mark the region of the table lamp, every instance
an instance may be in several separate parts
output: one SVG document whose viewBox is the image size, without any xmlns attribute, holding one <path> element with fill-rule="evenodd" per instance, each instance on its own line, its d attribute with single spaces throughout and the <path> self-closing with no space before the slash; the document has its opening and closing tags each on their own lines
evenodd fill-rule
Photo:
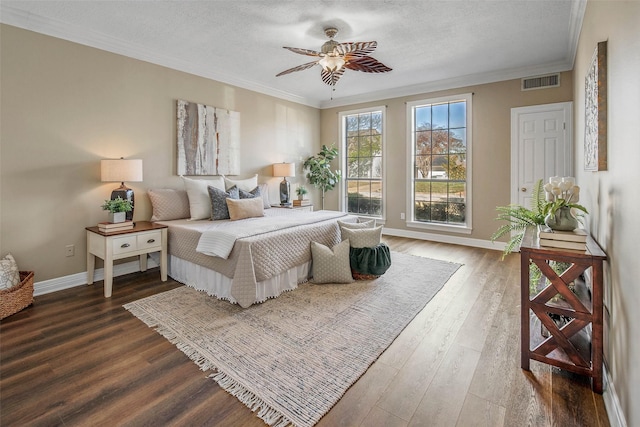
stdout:
<svg viewBox="0 0 640 427">
<path fill-rule="evenodd" d="M 283 177 L 283 180 L 280 184 L 280 202 L 281 206 L 287 206 L 291 203 L 289 202 L 290 194 L 290 183 L 286 179 L 286 177 L 295 177 L 295 163 L 286 163 L 281 163 L 273 164 L 273 176 Z"/>
<path fill-rule="evenodd" d="M 111 160 L 101 160 L 101 182 L 121 182 L 120 186 L 112 191 L 110 200 L 114 200 L 118 197 L 130 201 L 134 207 L 134 194 L 133 190 L 125 186 L 124 181 L 135 182 L 141 182 L 143 179 L 143 168 L 141 159 L 132 159 L 126 160 L 124 158 Z M 133 208 L 130 212 L 126 212 L 126 220 L 133 220 Z"/>
</svg>

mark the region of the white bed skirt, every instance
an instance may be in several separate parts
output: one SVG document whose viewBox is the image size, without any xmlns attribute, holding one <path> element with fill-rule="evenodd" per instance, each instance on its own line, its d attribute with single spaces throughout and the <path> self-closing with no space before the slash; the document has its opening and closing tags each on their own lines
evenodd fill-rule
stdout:
<svg viewBox="0 0 640 427">
<path fill-rule="evenodd" d="M 168 255 L 168 273 L 174 280 L 204 292 L 219 299 L 227 300 L 235 304 L 237 303 L 231 294 L 232 279 L 218 272 L 174 256 Z M 279 296 L 282 292 L 296 289 L 299 284 L 307 281 L 311 262 L 309 261 L 271 278 L 257 283 L 255 303 L 260 303 L 272 298 Z"/>
</svg>

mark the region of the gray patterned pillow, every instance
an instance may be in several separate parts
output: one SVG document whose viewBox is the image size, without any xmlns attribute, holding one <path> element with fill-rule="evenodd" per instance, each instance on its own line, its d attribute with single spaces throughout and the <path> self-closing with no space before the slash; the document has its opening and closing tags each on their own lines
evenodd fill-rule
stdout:
<svg viewBox="0 0 640 427">
<path fill-rule="evenodd" d="M 252 190 L 250 191 L 246 191 L 242 189 L 239 189 L 239 195 L 240 199 L 247 199 L 252 198 L 261 197 L 261 189 L 259 185 Z"/>
<path fill-rule="evenodd" d="M 350 283 L 354 281 L 351 272 L 349 254 L 350 250 L 349 241 L 345 240 L 331 248 L 317 242 L 311 242 L 312 263 L 313 283 Z"/>
<path fill-rule="evenodd" d="M 0 260 L 0 289 L 9 289 L 20 284 L 20 277 L 18 267 L 16 262 L 12 255 L 9 252 L 4 258 Z"/>
<path fill-rule="evenodd" d="M 342 240 L 349 240 L 352 248 L 369 248 L 374 247 L 381 242 L 382 226 L 372 228 L 350 230 L 352 229 L 342 228 Z"/>
<path fill-rule="evenodd" d="M 211 220 L 217 220 L 230 219 L 229 211 L 226 200 L 228 198 L 235 199 L 239 199 L 239 192 L 236 186 L 231 187 L 226 192 L 212 186 L 208 186 L 208 190 L 211 202 Z"/>
<path fill-rule="evenodd" d="M 186 190 L 162 189 L 149 189 L 148 193 L 152 206 L 152 214 L 151 221 L 176 220 L 190 217 L 189 199 Z"/>
</svg>

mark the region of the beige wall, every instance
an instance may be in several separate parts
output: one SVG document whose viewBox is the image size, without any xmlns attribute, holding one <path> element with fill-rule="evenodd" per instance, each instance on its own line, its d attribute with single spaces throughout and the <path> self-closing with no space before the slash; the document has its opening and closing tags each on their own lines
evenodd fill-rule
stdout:
<svg viewBox="0 0 640 427">
<path fill-rule="evenodd" d="M 582 187 L 581 200 L 589 210 L 587 226 L 609 257 L 608 268 L 605 272 L 605 321 L 605 360 L 628 425 L 640 426 L 640 266 L 638 254 L 640 200 L 638 186 L 640 182 L 640 80 L 639 76 L 640 64 L 640 1 L 588 1 L 579 43 L 574 72 L 576 156 L 576 178 Z M 608 46 L 608 171 L 584 172 L 584 79 L 597 43 L 607 40 Z"/>
<path fill-rule="evenodd" d="M 176 99 L 182 99 L 238 111 L 241 115 L 242 178 L 258 173 L 260 182 L 270 182 L 272 199 L 276 199 L 278 178 L 271 177 L 271 163 L 291 160 L 298 163 L 319 149 L 319 110 L 114 54 L 4 25 L 1 30 L 1 85 L 0 254 L 13 253 L 21 269 L 36 271 L 36 282 L 86 271 L 86 248 L 84 228 L 106 220 L 108 215 L 99 206 L 117 184 L 100 182 L 99 160 L 105 158 L 141 158 L 144 162 L 144 182 L 127 184 L 136 192 L 135 220 L 149 220 L 151 212 L 146 190 L 159 187 L 182 188 L 182 182 L 176 174 Z M 75 244 L 75 257 L 65 257 L 65 245 Z"/>
<path fill-rule="evenodd" d="M 496 213 L 495 206 L 510 204 L 510 108 L 568 101 L 572 101 L 572 73 L 566 72 L 561 75 L 561 87 L 521 92 L 519 79 L 393 99 L 323 110 L 321 114 L 321 142 L 328 144 L 339 142 L 337 113 L 366 107 L 387 105 L 386 136 L 386 212 L 387 216 L 386 227 L 420 233 L 418 229 L 405 227 L 405 221 L 400 219 L 400 213 L 406 212 L 407 200 L 406 182 L 407 168 L 406 102 L 455 94 L 473 93 L 473 231 L 471 235 L 455 235 L 487 240 L 500 224 L 495 221 Z M 338 191 L 327 193 L 326 204 L 328 208 L 336 208 L 338 204 Z M 430 233 L 437 233 L 431 230 L 424 230 Z"/>
</svg>

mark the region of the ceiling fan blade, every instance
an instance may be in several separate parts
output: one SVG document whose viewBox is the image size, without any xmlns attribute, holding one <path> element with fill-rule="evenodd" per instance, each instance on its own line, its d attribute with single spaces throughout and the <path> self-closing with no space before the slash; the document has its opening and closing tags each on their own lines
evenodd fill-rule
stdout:
<svg viewBox="0 0 640 427">
<path fill-rule="evenodd" d="M 324 83 L 331 86 L 335 86 L 335 85 L 338 81 L 344 72 L 345 68 L 342 68 L 334 72 L 327 71 L 323 69 L 322 68 L 321 75 L 322 79 Z"/>
<path fill-rule="evenodd" d="M 323 55 L 319 52 L 307 49 L 291 47 L 286 47 L 286 46 L 282 48 L 284 48 L 296 53 L 303 55 L 319 57 Z"/>
<path fill-rule="evenodd" d="M 365 57 L 353 59 L 345 64 L 345 67 L 352 70 L 365 72 L 370 73 L 380 73 L 392 71 L 392 69 L 384 64 L 369 56 L 363 56 Z"/>
<path fill-rule="evenodd" d="M 334 48 L 334 52 L 343 56 L 354 58 L 362 57 L 366 56 L 371 53 L 376 49 L 377 45 L 377 41 L 372 41 L 370 42 L 349 42 L 340 44 Z"/>
<path fill-rule="evenodd" d="M 312 62 L 306 63 L 286 70 L 281 72 L 276 75 L 276 77 L 288 74 L 294 72 L 305 70 L 317 64 L 317 60 Z"/>
</svg>

